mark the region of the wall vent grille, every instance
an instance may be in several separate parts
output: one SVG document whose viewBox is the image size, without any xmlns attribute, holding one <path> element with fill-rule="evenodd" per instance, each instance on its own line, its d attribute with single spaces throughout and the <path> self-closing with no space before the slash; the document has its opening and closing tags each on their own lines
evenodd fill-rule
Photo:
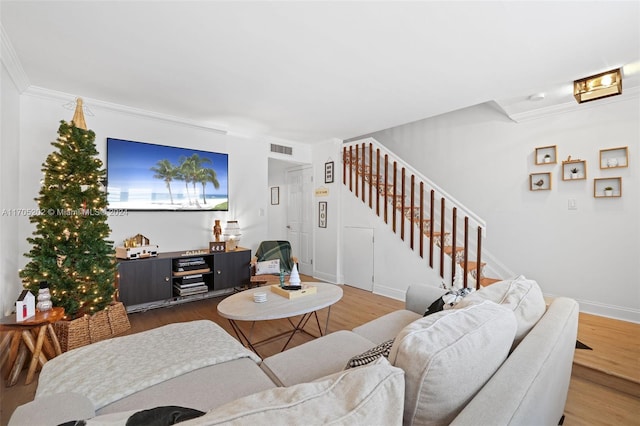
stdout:
<svg viewBox="0 0 640 426">
<path fill-rule="evenodd" d="M 271 152 L 279 153 L 288 155 L 292 155 L 292 147 L 284 146 L 283 145 L 271 144 Z"/>
</svg>

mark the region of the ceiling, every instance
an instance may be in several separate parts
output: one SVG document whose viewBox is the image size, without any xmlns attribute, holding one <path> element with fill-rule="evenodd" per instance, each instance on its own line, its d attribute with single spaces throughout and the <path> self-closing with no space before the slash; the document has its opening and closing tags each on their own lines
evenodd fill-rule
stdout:
<svg viewBox="0 0 640 426">
<path fill-rule="evenodd" d="M 526 98 L 539 91 L 549 94 L 544 102 L 572 102 L 570 87 L 572 80 L 625 65 L 624 89 L 637 84 L 640 59 L 640 1 L 492 1 L 338 2 L 214 1 L 0 1 L 2 33 L 24 71 L 26 85 L 199 122 L 235 134 L 312 143 L 332 138 L 346 139 L 493 100 L 508 114 L 541 107 Z"/>
</svg>

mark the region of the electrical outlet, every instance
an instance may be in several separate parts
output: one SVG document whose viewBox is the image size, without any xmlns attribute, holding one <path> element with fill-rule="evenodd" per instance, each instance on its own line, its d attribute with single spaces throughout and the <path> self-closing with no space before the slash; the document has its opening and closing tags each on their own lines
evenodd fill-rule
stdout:
<svg viewBox="0 0 640 426">
<path fill-rule="evenodd" d="M 577 204 L 576 199 L 568 199 L 568 210 L 577 210 Z"/>
</svg>

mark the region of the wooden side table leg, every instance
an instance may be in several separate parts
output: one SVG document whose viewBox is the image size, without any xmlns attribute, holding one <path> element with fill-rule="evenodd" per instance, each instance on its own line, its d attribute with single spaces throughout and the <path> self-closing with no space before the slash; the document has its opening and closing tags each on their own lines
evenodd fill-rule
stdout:
<svg viewBox="0 0 640 426">
<path fill-rule="evenodd" d="M 9 387 L 15 385 L 17 381 L 24 364 L 25 360 L 27 356 L 27 349 L 24 343 L 19 340 L 19 347 L 15 361 L 6 382 L 6 386 Z M 21 334 L 17 332 L 15 334 L 19 336 Z"/>
<path fill-rule="evenodd" d="M 11 341 L 13 336 L 13 332 L 9 331 L 4 334 L 0 343 L 0 369 L 4 364 L 4 362 L 8 359 L 9 353 L 9 349 Z"/>
<path fill-rule="evenodd" d="M 35 371 L 39 361 L 44 365 L 46 358 L 43 363 L 40 359 L 42 346 L 46 331 L 46 326 L 41 326 L 39 331 L 35 349 L 33 353 L 26 380 L 24 384 L 30 384 L 34 377 Z"/>
<path fill-rule="evenodd" d="M 57 336 L 53 327 L 52 324 L 47 324 L 47 329 L 49 333 L 49 335 L 54 347 L 56 355 L 60 355 L 62 352 Z"/>
<path fill-rule="evenodd" d="M 21 341 L 21 333 L 17 331 L 11 331 L 12 337 L 11 344 L 7 358 L 7 364 L 6 374 L 3 376 L 8 380 L 10 376 L 12 367 L 15 363 Z"/>
</svg>

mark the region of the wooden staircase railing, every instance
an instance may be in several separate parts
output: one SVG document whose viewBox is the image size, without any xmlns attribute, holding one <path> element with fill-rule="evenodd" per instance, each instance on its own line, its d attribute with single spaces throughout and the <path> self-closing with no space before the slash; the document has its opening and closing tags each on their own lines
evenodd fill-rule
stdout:
<svg viewBox="0 0 640 426">
<path fill-rule="evenodd" d="M 445 266 L 446 256 L 450 257 L 451 267 L 450 281 L 453 285 L 458 264 L 463 272 L 462 282 L 464 287 L 468 287 L 469 276 L 474 279 L 476 289 L 499 280 L 484 277 L 481 251 L 482 241 L 486 233 L 486 226 L 483 221 L 425 177 L 403 164 L 373 139 L 369 138 L 367 142 L 345 144 L 343 148 L 343 183 L 350 191 L 388 224 L 391 220 L 391 229 L 404 242 L 408 232 L 408 245 L 411 250 L 418 251 L 420 257 L 424 258 L 427 250 L 429 267 L 434 268 L 434 255 L 439 251 L 439 271 L 441 278 L 445 279 Z M 471 251 L 475 251 L 475 261 L 470 260 Z M 462 231 L 458 229 L 459 218 L 462 220 Z M 390 219 L 388 212 L 388 206 L 392 207 Z M 474 248 L 470 240 L 476 243 Z"/>
</svg>

